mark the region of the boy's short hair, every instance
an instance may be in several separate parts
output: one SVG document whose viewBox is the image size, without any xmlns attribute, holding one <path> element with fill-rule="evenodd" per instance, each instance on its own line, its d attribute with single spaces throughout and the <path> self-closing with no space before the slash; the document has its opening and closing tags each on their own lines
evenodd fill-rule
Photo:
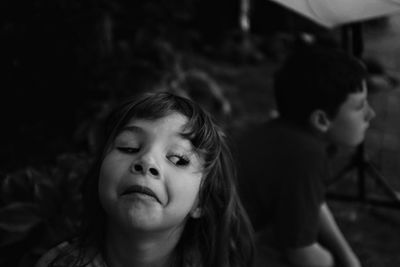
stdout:
<svg viewBox="0 0 400 267">
<path fill-rule="evenodd" d="M 361 61 L 356 58 L 337 48 L 318 47 L 314 45 L 308 45 L 297 49 L 288 57 L 280 69 L 276 72 L 274 82 L 275 97 L 278 111 L 281 117 L 302 124 L 307 124 L 310 116 L 312 112 L 318 109 L 325 111 L 330 118 L 334 118 L 349 94 L 362 90 L 362 82 L 367 76 L 367 72 Z"/>
</svg>

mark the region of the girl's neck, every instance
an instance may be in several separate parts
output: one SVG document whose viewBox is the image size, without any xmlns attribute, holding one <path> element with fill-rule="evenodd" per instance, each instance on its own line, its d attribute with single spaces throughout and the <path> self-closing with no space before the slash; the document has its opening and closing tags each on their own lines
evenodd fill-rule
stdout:
<svg viewBox="0 0 400 267">
<path fill-rule="evenodd" d="M 105 251 L 105 260 L 107 263 L 108 267 L 124 267 L 128 266 L 143 267 L 164 267 L 171 266 L 171 262 L 173 258 L 174 249 L 178 243 L 181 233 L 173 231 L 153 233 L 143 232 L 134 234 L 114 229 L 108 229 L 106 238 Z"/>
</svg>

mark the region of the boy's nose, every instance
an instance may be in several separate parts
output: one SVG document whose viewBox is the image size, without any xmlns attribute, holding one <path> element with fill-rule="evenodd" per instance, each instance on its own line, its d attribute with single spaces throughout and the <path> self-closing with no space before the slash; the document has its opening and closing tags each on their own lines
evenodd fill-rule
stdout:
<svg viewBox="0 0 400 267">
<path fill-rule="evenodd" d="M 370 105 L 368 106 L 369 110 L 368 108 L 367 119 L 368 121 L 372 120 L 376 115 L 376 114 L 372 107 Z"/>
</svg>

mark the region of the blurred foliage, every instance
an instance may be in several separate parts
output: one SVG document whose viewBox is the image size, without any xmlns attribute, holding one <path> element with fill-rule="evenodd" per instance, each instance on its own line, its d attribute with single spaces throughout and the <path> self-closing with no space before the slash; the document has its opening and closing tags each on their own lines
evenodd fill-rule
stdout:
<svg viewBox="0 0 400 267">
<path fill-rule="evenodd" d="M 146 90 L 152 86 L 151 82 L 157 79 L 168 67 L 170 55 L 164 56 L 169 51 L 164 51 L 168 43 L 181 43 L 176 41 L 182 32 L 172 30 L 174 24 L 181 24 L 188 16 L 185 8 L 174 1 L 167 5 L 167 1 L 137 1 L 133 2 L 116 0 L 90 1 L 65 0 L 47 1 L 43 0 L 27 1 L 15 1 L 7 0 L 0 3 L 1 17 L 0 15 L 1 64 L 5 74 L 2 83 L 2 102 L 0 114 L 3 125 L 7 125 L 3 131 L 5 137 L 0 141 L 3 148 L 0 157 L 1 167 L 7 171 L 44 161 L 52 161 L 52 157 L 65 151 L 73 152 L 82 148 L 73 140 L 77 125 L 82 122 L 82 114 L 89 115 L 83 119 L 96 115 L 91 114 L 93 103 L 112 102 L 119 98 Z"/>
<path fill-rule="evenodd" d="M 180 55 L 185 51 L 213 51 L 210 47 L 215 47 L 237 29 L 238 2 L 225 0 L 216 2 L 195 0 L 140 0 L 136 1 L 116 0 L 85 1 L 71 0 L 33 0 L 5 0 L 0 3 L 0 39 L 3 47 L 0 51 L 2 59 L 0 63 L 5 71 L 2 89 L 4 103 L 0 107 L 1 122 L 6 126 L 3 132 L 6 138 L 1 139 L 0 168 L 10 171 L 32 164 L 51 161 L 58 153 L 80 151 L 82 143 L 74 141 L 77 126 L 87 119 L 97 115 L 87 114 L 93 111 L 93 106 L 100 106 L 108 102 L 114 102 L 126 96 L 149 90 L 154 87 L 154 83 L 174 71 Z M 216 56 L 230 53 L 211 52 Z M 48 144 L 45 148 L 42 143 Z"/>
<path fill-rule="evenodd" d="M 52 246 L 72 236 L 78 226 L 82 208 L 80 201 L 81 197 L 80 186 L 83 178 L 86 174 L 91 161 L 89 155 L 79 154 L 63 154 L 58 157 L 56 166 L 49 166 L 45 169 L 41 170 L 29 167 L 14 172 L 1 177 L 0 190 L 1 194 L 0 205 L 0 266 L 33 266 L 38 257 Z"/>
</svg>

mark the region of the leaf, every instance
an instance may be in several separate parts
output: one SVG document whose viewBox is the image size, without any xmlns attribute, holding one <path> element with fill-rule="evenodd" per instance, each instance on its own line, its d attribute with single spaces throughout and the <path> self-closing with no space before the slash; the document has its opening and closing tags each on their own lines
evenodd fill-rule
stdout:
<svg viewBox="0 0 400 267">
<path fill-rule="evenodd" d="M 21 170 L 7 175 L 2 182 L 1 189 L 2 197 L 5 202 L 16 201 L 14 200 L 23 201 L 28 201 L 32 199 L 32 182 L 28 176 L 26 170 Z"/>
<path fill-rule="evenodd" d="M 18 232 L 20 233 L 29 231 L 33 227 L 40 223 L 42 219 L 38 214 L 36 205 L 31 203 L 27 203 L 15 202 L 17 203 L 12 203 L 0 209 L 0 229 L 4 230 L 8 232 Z"/>
<path fill-rule="evenodd" d="M 3 248 L 14 244 L 24 240 L 28 235 L 28 233 L 26 232 L 17 233 L 13 232 L 14 233 L 8 232 L 2 232 L 1 235 L 0 244 L 0 248 Z"/>
<path fill-rule="evenodd" d="M 34 191 L 34 196 L 39 210 L 43 216 L 48 216 L 52 214 L 57 214 L 57 208 L 62 200 L 62 197 L 59 190 L 54 185 L 47 183 L 37 183 L 39 184 L 35 184 Z"/>
</svg>

